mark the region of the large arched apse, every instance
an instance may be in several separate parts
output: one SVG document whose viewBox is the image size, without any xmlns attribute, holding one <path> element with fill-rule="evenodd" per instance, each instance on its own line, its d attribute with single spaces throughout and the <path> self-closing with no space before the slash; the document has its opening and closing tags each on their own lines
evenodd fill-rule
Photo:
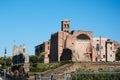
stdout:
<svg viewBox="0 0 120 80">
<path fill-rule="evenodd" d="M 92 59 L 92 52 L 91 45 L 91 41 L 90 37 L 86 34 L 81 34 L 76 37 L 75 45 L 75 49 L 76 57 L 75 57 L 77 61 L 91 61 Z"/>
</svg>

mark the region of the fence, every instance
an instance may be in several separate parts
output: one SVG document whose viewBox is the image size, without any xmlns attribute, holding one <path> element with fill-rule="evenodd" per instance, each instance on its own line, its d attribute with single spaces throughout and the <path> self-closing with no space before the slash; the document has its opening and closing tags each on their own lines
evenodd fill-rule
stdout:
<svg viewBox="0 0 120 80">
<path fill-rule="evenodd" d="M 45 76 L 47 75 L 37 75 L 35 76 L 35 80 L 64 80 L 64 74 L 53 74 L 52 72 L 52 74 Z"/>
<path fill-rule="evenodd" d="M 120 72 L 65 72 L 64 75 L 64 80 L 120 80 Z"/>
<path fill-rule="evenodd" d="M 36 75 L 35 80 L 120 80 L 120 72 L 66 72 L 63 74 L 52 74 L 48 76 L 44 75 L 40 76 L 42 75 Z"/>
</svg>

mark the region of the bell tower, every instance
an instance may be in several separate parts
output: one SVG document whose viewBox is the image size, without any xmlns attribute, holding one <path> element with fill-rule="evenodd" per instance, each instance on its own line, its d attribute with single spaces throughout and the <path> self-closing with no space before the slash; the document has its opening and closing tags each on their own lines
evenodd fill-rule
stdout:
<svg viewBox="0 0 120 80">
<path fill-rule="evenodd" d="M 65 32 L 70 33 L 70 20 L 65 20 L 61 21 L 61 30 Z"/>
</svg>

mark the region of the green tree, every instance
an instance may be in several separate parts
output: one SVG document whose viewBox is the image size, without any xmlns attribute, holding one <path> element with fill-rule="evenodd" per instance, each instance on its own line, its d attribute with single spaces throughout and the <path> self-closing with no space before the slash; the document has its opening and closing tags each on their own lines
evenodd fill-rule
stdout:
<svg viewBox="0 0 120 80">
<path fill-rule="evenodd" d="M 2 65 L 2 56 L 0 59 L 0 68 Z"/>
<path fill-rule="evenodd" d="M 116 59 L 117 61 L 120 60 L 120 47 L 119 47 L 116 52 Z"/>
<path fill-rule="evenodd" d="M 6 61 L 6 66 L 12 66 L 12 59 L 11 58 L 7 58 Z"/>
<path fill-rule="evenodd" d="M 43 53 L 40 53 L 38 57 L 39 59 L 45 56 L 45 54 L 48 54 L 45 52 L 41 52 Z"/>
<path fill-rule="evenodd" d="M 0 64 L 2 64 L 2 56 L 0 59 Z"/>
<path fill-rule="evenodd" d="M 38 56 L 30 56 L 29 59 L 30 63 L 37 63 L 39 59 Z"/>
<path fill-rule="evenodd" d="M 2 68 L 5 68 L 5 64 L 4 61 L 6 61 L 6 67 L 8 67 L 12 66 L 12 59 L 8 57 L 9 58 L 4 59 L 3 57 L 1 61 Z"/>
</svg>

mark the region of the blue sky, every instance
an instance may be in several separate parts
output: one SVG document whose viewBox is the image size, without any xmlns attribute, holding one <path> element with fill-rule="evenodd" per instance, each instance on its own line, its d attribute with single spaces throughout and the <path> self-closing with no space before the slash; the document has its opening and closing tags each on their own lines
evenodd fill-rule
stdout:
<svg viewBox="0 0 120 80">
<path fill-rule="evenodd" d="M 84 30 L 93 31 L 93 35 L 94 37 L 98 37 L 101 35 L 102 37 L 106 37 L 119 42 L 120 44 L 120 0 L 0 0 L 0 56 L 3 56 L 4 54 L 4 48 L 7 48 L 7 53 L 8 55 L 12 55 L 12 48 L 14 44 L 14 39 L 17 45 L 23 44 L 24 43 L 28 49 L 28 53 L 29 55 L 33 55 L 34 53 L 34 46 L 35 46 L 41 43 L 50 39 L 50 35 L 60 30 L 61 28 L 61 21 L 64 19 L 69 19 L 71 22 L 71 30 Z"/>
</svg>

